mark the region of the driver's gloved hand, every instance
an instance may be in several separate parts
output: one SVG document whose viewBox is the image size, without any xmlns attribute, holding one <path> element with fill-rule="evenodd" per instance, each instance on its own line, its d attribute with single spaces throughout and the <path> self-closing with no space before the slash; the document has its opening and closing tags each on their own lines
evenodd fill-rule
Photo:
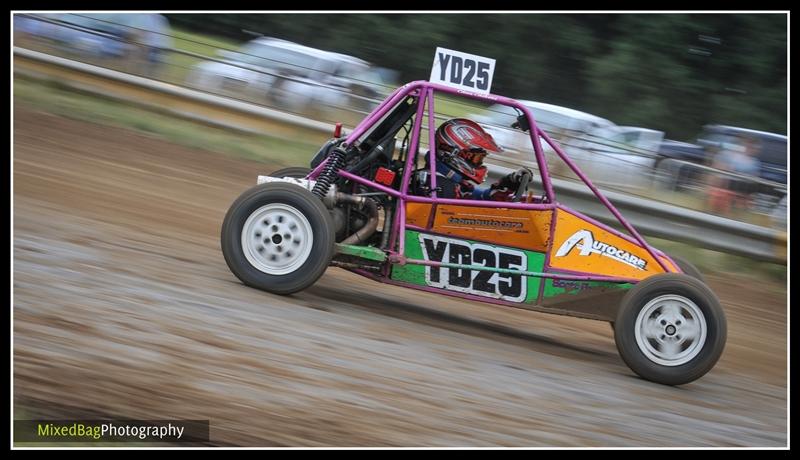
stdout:
<svg viewBox="0 0 800 460">
<path fill-rule="evenodd" d="M 527 168 L 523 167 L 516 171 L 508 174 L 491 185 L 489 195 L 492 200 L 497 201 L 510 201 L 520 185 L 522 178 L 525 174 L 530 174 L 532 177 L 532 172 Z"/>
<path fill-rule="evenodd" d="M 516 177 L 516 173 L 510 173 L 497 181 L 490 186 L 489 198 L 494 201 L 511 201 L 516 191 L 519 179 Z"/>
<path fill-rule="evenodd" d="M 504 187 L 497 187 L 495 183 L 491 187 L 488 195 L 490 200 L 495 201 L 512 201 L 516 189 L 512 189 Z"/>
<path fill-rule="evenodd" d="M 528 176 L 532 178 L 533 174 L 531 170 L 527 167 L 523 167 L 512 173 L 509 175 L 512 176 L 511 180 L 513 180 L 514 185 L 519 185 L 521 181 L 523 176 L 527 174 Z"/>
<path fill-rule="evenodd" d="M 522 178 L 526 173 L 532 177 L 532 172 L 527 168 L 523 167 L 516 171 L 508 174 L 496 182 L 492 185 L 492 189 L 499 188 L 506 188 L 516 190 L 522 180 Z"/>
</svg>

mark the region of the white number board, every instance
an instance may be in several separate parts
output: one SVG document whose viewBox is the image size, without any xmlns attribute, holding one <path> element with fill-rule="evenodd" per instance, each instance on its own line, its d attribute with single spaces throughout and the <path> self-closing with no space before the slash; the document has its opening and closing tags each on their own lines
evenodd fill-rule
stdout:
<svg viewBox="0 0 800 460">
<path fill-rule="evenodd" d="M 430 82 L 438 83 L 455 88 L 481 94 L 489 94 L 496 60 L 439 47 L 436 51 L 430 78 Z"/>
</svg>

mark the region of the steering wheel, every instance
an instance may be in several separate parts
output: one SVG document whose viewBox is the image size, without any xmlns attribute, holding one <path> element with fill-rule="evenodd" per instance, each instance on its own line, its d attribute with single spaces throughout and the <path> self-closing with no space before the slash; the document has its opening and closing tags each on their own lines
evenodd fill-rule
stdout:
<svg viewBox="0 0 800 460">
<path fill-rule="evenodd" d="M 526 190 L 527 192 L 527 187 L 532 179 L 532 175 L 530 171 L 524 169 L 521 173 L 519 184 L 515 193 L 513 196 L 513 201 L 518 202 L 522 200 L 525 196 Z"/>
</svg>

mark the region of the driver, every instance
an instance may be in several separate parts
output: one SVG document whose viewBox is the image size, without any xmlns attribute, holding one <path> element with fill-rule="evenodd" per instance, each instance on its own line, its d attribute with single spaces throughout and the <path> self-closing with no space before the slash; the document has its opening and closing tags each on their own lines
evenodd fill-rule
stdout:
<svg viewBox="0 0 800 460">
<path fill-rule="evenodd" d="M 521 182 L 523 175 L 530 172 L 526 167 L 507 175 L 488 187 L 480 189 L 475 186 L 483 184 L 488 168 L 482 164 L 484 159 L 489 153 L 499 153 L 504 151 L 481 126 L 472 120 L 461 118 L 453 118 L 442 123 L 436 131 L 436 173 L 437 197 L 479 200 L 511 201 Z M 420 182 L 430 186 L 426 172 L 420 171 L 425 178 Z"/>
</svg>

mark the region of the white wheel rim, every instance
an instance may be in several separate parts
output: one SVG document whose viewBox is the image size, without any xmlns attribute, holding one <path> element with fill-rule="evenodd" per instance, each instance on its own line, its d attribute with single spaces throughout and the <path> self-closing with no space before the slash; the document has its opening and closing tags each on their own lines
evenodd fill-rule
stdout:
<svg viewBox="0 0 800 460">
<path fill-rule="evenodd" d="M 707 336 L 707 325 L 703 314 L 699 307 L 688 298 L 677 295 L 663 295 L 653 299 L 644 306 L 637 317 L 635 324 L 635 335 L 637 344 L 641 352 L 649 359 L 658 364 L 666 366 L 677 366 L 687 363 L 697 356 L 704 346 Z"/>
<path fill-rule="evenodd" d="M 298 209 L 285 204 L 276 203 L 262 206 L 251 214 L 244 224 L 241 235 L 241 244 L 245 257 L 253 267 L 264 273 L 272 275 L 282 275 L 294 272 L 302 266 L 309 257 L 313 244 L 313 233 L 309 221 Z"/>
</svg>

